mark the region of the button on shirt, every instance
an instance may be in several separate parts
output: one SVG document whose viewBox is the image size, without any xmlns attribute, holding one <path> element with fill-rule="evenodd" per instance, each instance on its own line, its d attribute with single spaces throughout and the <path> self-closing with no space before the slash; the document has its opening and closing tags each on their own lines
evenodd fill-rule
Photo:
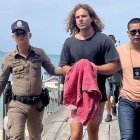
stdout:
<svg viewBox="0 0 140 140">
<path fill-rule="evenodd" d="M 12 52 L 7 54 L 4 58 L 4 60 L 2 66 L 2 71 L 0 77 L 0 95 L 1 95 L 5 87 L 10 75 L 11 72 L 12 74 L 12 90 L 15 95 L 21 96 L 25 96 L 40 95 L 42 90 L 42 84 L 41 67 L 43 67 L 49 74 L 54 75 L 55 75 L 55 68 L 48 57 L 42 49 L 33 47 L 30 47 L 30 52 L 27 58 L 25 58 L 19 54 L 18 50 L 16 48 L 16 50 Z"/>
</svg>

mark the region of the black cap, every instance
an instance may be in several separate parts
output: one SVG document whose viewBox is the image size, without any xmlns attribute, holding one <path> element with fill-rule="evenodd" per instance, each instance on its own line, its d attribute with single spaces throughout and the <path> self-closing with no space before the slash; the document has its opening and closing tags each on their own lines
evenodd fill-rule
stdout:
<svg viewBox="0 0 140 140">
<path fill-rule="evenodd" d="M 11 27 L 12 33 L 19 29 L 20 29 L 30 32 L 30 30 L 27 22 L 26 22 L 22 20 L 18 20 L 12 24 Z"/>
</svg>

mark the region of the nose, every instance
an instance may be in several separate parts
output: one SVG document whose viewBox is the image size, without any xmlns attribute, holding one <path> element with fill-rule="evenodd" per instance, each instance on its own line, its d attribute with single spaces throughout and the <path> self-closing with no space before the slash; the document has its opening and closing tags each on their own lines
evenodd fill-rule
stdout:
<svg viewBox="0 0 140 140">
<path fill-rule="evenodd" d="M 80 16 L 79 19 L 80 21 L 83 20 L 82 16 Z"/>
<path fill-rule="evenodd" d="M 140 35 L 139 32 L 136 32 L 136 35 Z"/>
</svg>

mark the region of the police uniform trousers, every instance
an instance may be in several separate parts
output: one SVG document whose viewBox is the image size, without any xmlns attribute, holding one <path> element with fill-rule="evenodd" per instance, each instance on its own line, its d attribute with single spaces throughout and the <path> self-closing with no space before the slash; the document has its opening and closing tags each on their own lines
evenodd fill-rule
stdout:
<svg viewBox="0 0 140 140">
<path fill-rule="evenodd" d="M 41 132 L 43 131 L 43 127 L 42 120 L 44 111 L 39 112 L 36 108 L 41 105 L 41 101 L 37 103 L 29 105 L 30 104 L 24 104 L 18 101 L 14 100 L 12 100 L 9 104 L 7 116 L 8 116 L 8 129 L 7 134 L 9 138 L 9 140 L 24 140 L 25 129 L 25 125 L 27 121 L 27 126 L 29 134 L 29 140 L 41 140 Z"/>
</svg>

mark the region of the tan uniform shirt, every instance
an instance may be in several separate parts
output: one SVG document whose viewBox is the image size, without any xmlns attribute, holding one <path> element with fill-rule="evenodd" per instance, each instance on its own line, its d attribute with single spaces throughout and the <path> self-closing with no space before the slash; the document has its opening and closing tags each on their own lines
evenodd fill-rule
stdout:
<svg viewBox="0 0 140 140">
<path fill-rule="evenodd" d="M 13 80 L 12 86 L 12 90 L 15 95 L 21 96 L 25 96 L 40 95 L 42 90 L 42 86 L 41 65 L 49 74 L 54 75 L 55 73 L 55 68 L 48 57 L 42 49 L 33 47 L 30 47 L 30 52 L 27 58 L 25 58 L 19 54 L 18 50 L 16 48 L 16 50 L 12 52 L 7 54 L 4 58 L 4 61 L 2 65 L 2 72 L 0 76 L 0 95 L 1 95 L 5 87 L 10 75 L 11 72 L 12 74 L 12 82 Z"/>
<path fill-rule="evenodd" d="M 120 58 L 120 60 L 122 71 L 122 87 L 120 91 L 120 96 L 134 102 L 140 102 L 140 80 L 138 79 L 134 79 L 133 76 L 133 67 L 140 67 L 140 50 L 135 50 L 130 44 L 126 44 L 122 46 L 117 48 Z"/>
</svg>

